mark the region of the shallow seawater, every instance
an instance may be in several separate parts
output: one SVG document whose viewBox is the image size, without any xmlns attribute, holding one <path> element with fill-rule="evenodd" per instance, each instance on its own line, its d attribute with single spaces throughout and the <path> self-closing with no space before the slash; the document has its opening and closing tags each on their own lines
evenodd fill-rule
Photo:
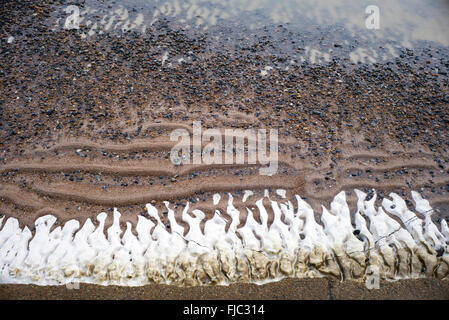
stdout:
<svg viewBox="0 0 449 320">
<path fill-rule="evenodd" d="M 99 34 L 108 33 L 120 35 L 130 32 L 159 32 L 164 25 L 192 33 L 197 37 L 203 36 L 218 47 L 234 48 L 251 44 L 267 37 L 274 41 L 274 48 L 268 48 L 274 53 L 294 53 L 298 42 L 305 47 L 305 52 L 297 59 L 317 63 L 329 62 L 333 56 L 342 56 L 341 50 L 354 63 L 373 63 L 397 57 L 401 48 L 413 49 L 429 42 L 442 47 L 449 47 L 449 2 L 444 0 L 408 1 L 396 0 L 392 1 L 324 0 L 313 1 L 297 0 L 278 1 L 272 0 L 247 0 L 239 1 L 197 0 L 181 1 L 177 0 L 157 1 L 133 0 L 129 1 L 97 0 L 87 0 L 76 8 L 65 6 L 57 7 L 53 17 L 54 29 L 68 27 L 67 21 L 76 17 L 81 28 L 80 37 L 93 37 Z"/>
</svg>

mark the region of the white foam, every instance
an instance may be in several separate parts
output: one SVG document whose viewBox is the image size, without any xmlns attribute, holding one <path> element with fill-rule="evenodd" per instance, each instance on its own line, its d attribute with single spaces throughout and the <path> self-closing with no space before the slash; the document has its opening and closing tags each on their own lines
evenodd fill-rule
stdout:
<svg viewBox="0 0 449 320">
<path fill-rule="evenodd" d="M 214 194 L 213 197 L 213 203 L 214 205 L 218 205 L 219 202 L 221 198 L 222 197 L 218 194 Z"/>
<path fill-rule="evenodd" d="M 271 66 L 266 66 L 261 70 L 260 74 L 261 72 L 261 76 L 265 76 L 268 75 L 269 71 L 273 70 L 273 67 Z"/>
<path fill-rule="evenodd" d="M 242 200 L 242 202 L 246 202 L 247 199 L 253 195 L 255 194 L 250 190 L 245 190 L 244 193 Z"/>
<path fill-rule="evenodd" d="M 286 197 L 286 190 L 282 189 L 277 189 L 276 191 L 277 195 L 281 196 L 280 197 L 285 199 Z"/>
<path fill-rule="evenodd" d="M 344 191 L 337 194 L 330 205 L 330 209 L 322 207 L 321 221 L 317 222 L 311 206 L 296 194 L 297 212 L 291 201 L 287 200 L 283 203 L 269 199 L 273 220 L 269 226 L 269 214 L 261 198 L 254 203 L 257 209 L 245 208 L 246 222 L 241 226 L 241 213 L 233 204 L 233 197 L 229 193 L 226 213 L 231 219 L 226 218 L 219 210 L 215 210 L 213 217 L 204 223 L 204 233 L 200 226 L 206 215 L 200 210 L 190 210 L 188 202 L 179 217 L 188 225 L 188 233 L 177 221 L 169 202 L 165 202 L 170 228 L 162 222 L 157 209 L 149 203 L 146 207 L 150 219 L 139 214 L 135 229 L 137 236 L 132 233 L 132 223 L 128 222 L 123 233 L 120 223 L 121 214 L 115 208 L 112 215 L 112 225 L 104 232 L 107 215 L 104 211 L 97 216 L 98 227 L 88 218 L 81 228 L 79 221 L 71 220 L 52 229 L 57 220 L 53 215 L 47 215 L 36 219 L 34 237 L 27 227 L 21 229 L 16 218 L 0 219 L 0 252 L 0 283 L 30 283 L 42 285 L 59 285 L 74 282 L 136 286 L 155 282 L 188 286 L 211 283 L 227 285 L 234 282 L 247 281 L 259 284 L 279 280 L 285 277 L 305 277 L 332 274 L 340 278 L 362 279 L 372 264 L 381 268 L 383 278 L 393 279 L 424 276 L 423 271 L 428 275 L 447 277 L 449 266 L 447 247 L 449 240 L 449 229 L 446 221 L 441 219 L 441 232 L 429 217 L 433 211 L 428 202 L 415 192 L 411 193 L 418 212 L 426 217 L 424 222 L 407 207 L 404 200 L 396 194 L 390 193 L 391 199 L 384 199 L 382 204 L 387 212 L 400 218 L 406 229 L 381 208 L 375 209 L 376 194 L 368 201 L 364 192 L 355 190 L 358 200 L 354 217 L 355 227 L 351 224 L 351 216 Z M 258 211 L 260 222 L 256 221 L 254 209 Z M 213 202 L 218 204 L 216 193 Z"/>
<path fill-rule="evenodd" d="M 162 65 L 163 67 L 165 63 L 168 58 L 169 55 L 167 51 L 162 55 L 161 60 Z"/>
</svg>

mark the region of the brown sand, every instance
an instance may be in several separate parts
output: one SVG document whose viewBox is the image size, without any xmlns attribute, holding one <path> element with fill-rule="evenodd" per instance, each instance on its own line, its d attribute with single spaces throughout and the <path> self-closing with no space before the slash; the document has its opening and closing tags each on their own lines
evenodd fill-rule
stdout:
<svg viewBox="0 0 449 320">
<path fill-rule="evenodd" d="M 64 286 L 55 286 L 41 287 L 34 285 L 0 285 L 0 299 L 107 299 L 122 300 L 145 299 L 181 299 L 204 300 L 210 299 L 243 300 L 274 300 L 283 299 L 294 300 L 298 299 L 305 300 L 315 299 L 320 300 L 338 300 L 347 299 L 356 300 L 371 299 L 375 300 L 382 299 L 449 300 L 449 281 L 442 281 L 434 279 L 407 280 L 387 283 L 381 282 L 379 289 L 368 290 L 362 283 L 348 281 L 343 283 L 326 279 L 287 279 L 281 281 L 260 286 L 249 284 L 236 284 L 220 287 L 200 287 L 184 288 L 162 285 L 149 285 L 141 287 L 133 287 L 103 286 L 80 284 L 79 289 L 68 289 Z"/>
</svg>

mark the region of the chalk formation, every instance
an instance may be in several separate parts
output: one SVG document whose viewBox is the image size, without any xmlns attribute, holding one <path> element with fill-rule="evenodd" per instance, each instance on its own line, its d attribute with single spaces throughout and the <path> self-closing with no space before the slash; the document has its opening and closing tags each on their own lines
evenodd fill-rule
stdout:
<svg viewBox="0 0 449 320">
<path fill-rule="evenodd" d="M 203 234 L 199 224 L 206 216 L 201 210 L 194 210 L 189 214 L 188 203 L 182 214 L 182 218 L 189 226 L 189 232 L 184 236 L 184 228 L 176 222 L 174 212 L 166 201 L 170 229 L 162 223 L 155 207 L 147 203 L 149 219 L 139 214 L 135 229 L 137 236 L 132 233 L 132 226 L 128 221 L 123 236 L 119 225 L 120 213 L 115 209 L 113 215 L 113 223 L 104 235 L 104 226 L 107 213 L 97 215 L 98 227 L 88 218 L 81 229 L 78 220 L 71 220 L 51 230 L 56 220 L 51 214 L 36 219 L 34 237 L 27 227 L 20 229 L 17 218 L 0 218 L 0 267 L 0 283 L 31 283 L 41 285 L 60 285 L 76 282 L 110 285 L 138 286 L 153 283 L 158 283 L 188 286 L 213 284 L 226 285 L 237 282 L 266 283 L 288 277 L 300 278 L 329 277 L 362 281 L 375 272 L 383 279 L 390 280 L 409 278 L 433 277 L 449 279 L 449 229 L 446 221 L 442 218 L 440 231 L 431 219 L 432 207 L 416 192 L 412 192 L 416 210 L 424 220 L 408 209 L 405 202 L 399 195 L 392 193 L 382 201 L 382 207 L 375 208 L 376 194 L 367 201 L 367 194 L 355 189 L 358 200 L 353 225 L 344 192 L 339 193 L 332 201 L 330 209 L 322 208 L 321 223 L 316 222 L 311 206 L 296 195 L 297 210 L 289 200 L 270 201 L 275 220 L 268 226 L 268 214 L 261 199 L 247 209 L 247 220 L 243 227 L 238 228 L 240 213 L 232 204 L 233 198 L 229 195 L 226 214 L 232 218 L 227 229 L 227 219 L 217 209 L 212 219 L 205 223 Z M 253 215 L 253 210 L 258 210 L 261 222 L 257 222 Z M 213 199 L 215 205 L 219 203 L 220 197 L 217 193 Z M 248 190 L 243 197 L 244 202 L 252 193 Z M 285 197 L 285 192 L 278 190 L 278 195 Z M 395 220 L 390 214 L 400 219 Z"/>
</svg>

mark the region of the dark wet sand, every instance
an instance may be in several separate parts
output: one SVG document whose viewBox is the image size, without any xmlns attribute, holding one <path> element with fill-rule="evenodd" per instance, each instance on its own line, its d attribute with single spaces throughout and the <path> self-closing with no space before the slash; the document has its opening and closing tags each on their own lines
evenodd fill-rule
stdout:
<svg viewBox="0 0 449 320">
<path fill-rule="evenodd" d="M 217 299 L 236 300 L 276 300 L 280 299 L 297 300 L 339 300 L 346 299 L 357 300 L 370 299 L 374 300 L 381 299 L 387 300 L 392 299 L 435 300 L 449 300 L 449 281 L 444 281 L 433 279 L 410 280 L 393 282 L 381 282 L 379 289 L 369 290 L 361 283 L 349 281 L 343 283 L 325 279 L 287 279 L 281 281 L 260 286 L 249 284 L 234 284 L 227 287 L 200 287 L 184 288 L 162 285 L 151 285 L 140 287 L 133 287 L 101 286 L 81 284 L 79 289 L 68 289 L 64 286 L 55 286 L 41 287 L 34 285 L 0 285 L 0 299 L 90 299 L 94 300 L 103 299 L 122 300 L 145 299 L 172 299 L 213 300 Z"/>
</svg>

